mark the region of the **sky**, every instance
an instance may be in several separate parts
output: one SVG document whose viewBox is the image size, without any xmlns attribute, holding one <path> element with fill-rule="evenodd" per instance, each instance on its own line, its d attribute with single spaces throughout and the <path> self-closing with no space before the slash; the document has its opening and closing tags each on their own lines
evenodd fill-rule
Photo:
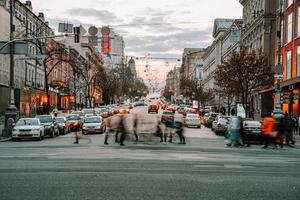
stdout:
<svg viewBox="0 0 300 200">
<path fill-rule="evenodd" d="M 50 24 L 53 29 L 57 29 L 58 23 L 63 22 L 73 23 L 75 25 L 81 24 L 88 27 L 92 25 L 99 27 L 108 25 L 114 29 L 116 33 L 124 37 L 125 45 L 125 54 L 129 56 L 140 56 L 149 58 L 137 61 L 137 70 L 139 75 L 145 78 L 144 70 L 147 62 L 150 67 L 151 73 L 151 77 L 159 82 L 165 79 L 167 72 L 175 66 L 179 67 L 181 63 L 174 60 L 154 60 L 150 57 L 173 58 L 182 58 L 183 48 L 204 48 L 210 45 L 213 40 L 212 36 L 212 31 L 213 23 L 215 18 L 242 18 L 242 7 L 239 3 L 239 0 L 83 0 L 31 0 L 34 12 L 44 12 L 46 19 Z"/>
</svg>

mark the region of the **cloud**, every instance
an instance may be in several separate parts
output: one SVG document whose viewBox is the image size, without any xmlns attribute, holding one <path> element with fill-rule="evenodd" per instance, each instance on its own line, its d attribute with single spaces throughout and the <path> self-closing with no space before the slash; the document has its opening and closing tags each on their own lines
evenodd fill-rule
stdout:
<svg viewBox="0 0 300 200">
<path fill-rule="evenodd" d="M 72 16 L 89 17 L 93 17 L 96 19 L 106 23 L 110 23 L 119 22 L 123 21 L 114 14 L 114 13 L 107 10 L 100 10 L 92 8 L 84 9 L 86 8 L 73 8 L 66 11 Z"/>
<path fill-rule="evenodd" d="M 180 31 L 176 33 L 158 35 L 148 36 L 141 36 L 137 37 L 135 36 L 131 36 L 125 37 L 126 49 L 129 52 L 136 53 L 140 54 L 149 53 L 162 56 L 169 54 L 175 56 L 175 54 L 170 54 L 170 52 L 182 52 L 183 49 L 188 47 L 193 48 L 191 47 L 197 48 L 195 47 L 203 48 L 207 47 L 210 43 L 212 39 L 211 38 L 211 28 L 208 28 L 204 30 L 184 31 Z"/>
</svg>

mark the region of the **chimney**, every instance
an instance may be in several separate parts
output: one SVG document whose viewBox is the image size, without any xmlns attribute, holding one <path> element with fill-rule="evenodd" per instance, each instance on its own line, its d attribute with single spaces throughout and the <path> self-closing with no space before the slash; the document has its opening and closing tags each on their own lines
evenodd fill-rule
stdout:
<svg viewBox="0 0 300 200">
<path fill-rule="evenodd" d="M 45 23 L 48 27 L 49 25 L 49 21 L 46 21 Z"/>
<path fill-rule="evenodd" d="M 27 1 L 26 0 L 25 5 L 28 9 L 32 11 L 32 5 L 31 1 Z"/>
<path fill-rule="evenodd" d="M 40 12 L 39 14 L 38 12 L 38 16 L 43 22 L 45 20 L 44 15 L 44 13 Z"/>
</svg>

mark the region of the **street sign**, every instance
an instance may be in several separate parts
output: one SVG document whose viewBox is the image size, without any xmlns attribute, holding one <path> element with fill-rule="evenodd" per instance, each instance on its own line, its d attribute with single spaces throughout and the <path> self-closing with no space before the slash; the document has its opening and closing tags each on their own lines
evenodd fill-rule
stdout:
<svg viewBox="0 0 300 200">
<path fill-rule="evenodd" d="M 274 71 L 276 74 L 282 74 L 284 70 L 284 67 L 280 64 L 279 64 L 275 66 Z"/>
<path fill-rule="evenodd" d="M 14 54 L 19 55 L 26 55 L 28 52 L 28 44 L 27 42 L 19 41 L 15 41 L 14 44 Z M 10 44 L 7 43 L 7 41 L 0 41 L 0 54 L 10 54 Z"/>
<path fill-rule="evenodd" d="M 278 79 L 283 79 L 283 75 L 281 74 L 277 74 L 273 76 L 275 77 L 273 78 Z"/>
<path fill-rule="evenodd" d="M 89 43 L 91 46 L 97 46 L 98 44 L 98 37 L 96 36 L 90 36 L 88 37 Z"/>
<path fill-rule="evenodd" d="M 73 24 L 63 23 L 59 23 L 58 32 L 65 33 L 72 33 L 73 31 Z"/>
</svg>

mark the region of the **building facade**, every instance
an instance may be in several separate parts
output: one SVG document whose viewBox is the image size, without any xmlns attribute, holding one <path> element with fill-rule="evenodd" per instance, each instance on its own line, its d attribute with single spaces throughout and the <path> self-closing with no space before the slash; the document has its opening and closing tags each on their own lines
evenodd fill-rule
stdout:
<svg viewBox="0 0 300 200">
<path fill-rule="evenodd" d="M 298 98 L 300 90 L 300 0 L 287 0 L 283 2 L 283 19 L 280 23 L 280 18 L 277 18 L 277 30 L 279 30 L 279 26 L 281 23 L 281 30 L 282 36 L 281 40 L 282 42 L 281 51 L 282 59 L 282 63 L 284 67 L 283 78 L 283 92 L 284 96 L 290 96 L 292 100 L 283 102 L 283 112 L 295 116 L 299 117 L 300 113 L 299 98 Z M 277 1 L 277 8 L 279 8 L 279 4 Z M 277 60 L 277 56 L 273 57 Z M 276 46 L 275 50 L 278 48 Z"/>
<path fill-rule="evenodd" d="M 42 63 L 43 56 L 47 43 L 47 39 L 39 39 L 38 42 L 30 41 L 32 42 L 26 42 L 26 45 L 22 47 L 25 53 L 14 55 L 15 61 L 14 67 L 15 71 L 15 87 L 16 106 L 20 111 L 21 115 L 28 116 L 36 114 L 36 110 L 45 100 L 45 91 L 44 93 L 45 86 L 44 82 L 45 78 L 44 69 Z M 14 38 L 21 38 L 44 37 L 53 35 L 53 31 L 45 20 L 43 12 L 36 15 L 32 10 L 32 4 L 29 0 L 24 3 L 16 0 L 14 2 L 14 26 L 15 24 Z M 0 58 L 1 62 L 0 69 L 0 76 L 1 94 L 4 94 L 0 104 L 0 114 L 3 113 L 8 101 L 9 96 L 7 90 L 8 90 L 9 68 L 9 55 L 0 52 Z M 10 32 L 9 23 L 10 23 L 9 16 L 10 9 L 8 0 L 0 0 L 0 26 L 1 24 L 0 39 L 3 41 L 9 41 L 9 30 Z"/>
<path fill-rule="evenodd" d="M 224 95 L 215 84 L 214 75 L 216 70 L 218 66 L 222 64 L 222 60 L 227 58 L 231 51 L 235 49 L 238 42 L 239 42 L 240 30 L 240 26 L 241 20 L 237 19 L 215 19 L 213 31 L 213 36 L 214 40 L 212 44 L 207 49 L 203 57 L 203 79 L 202 84 L 205 89 L 211 89 L 215 91 L 215 96 L 211 102 L 210 101 L 211 106 L 223 106 L 224 102 L 222 99 L 224 99 Z"/>
<path fill-rule="evenodd" d="M 242 44 L 253 49 L 257 50 L 261 49 L 267 56 L 269 60 L 271 66 L 275 66 L 275 58 L 276 48 L 275 44 L 276 36 L 276 12 L 278 1 L 272 0 L 241 0 L 239 1 L 243 8 L 243 17 L 244 23 L 241 40 Z M 259 88 L 258 91 L 252 94 L 251 109 L 254 113 L 254 117 L 259 117 L 263 116 L 269 112 L 273 110 L 273 90 L 267 90 L 261 92 Z"/>
</svg>

